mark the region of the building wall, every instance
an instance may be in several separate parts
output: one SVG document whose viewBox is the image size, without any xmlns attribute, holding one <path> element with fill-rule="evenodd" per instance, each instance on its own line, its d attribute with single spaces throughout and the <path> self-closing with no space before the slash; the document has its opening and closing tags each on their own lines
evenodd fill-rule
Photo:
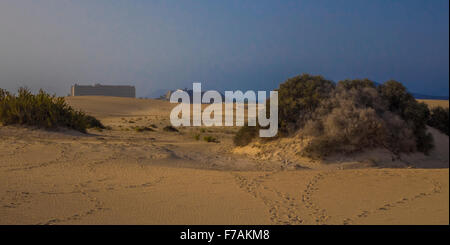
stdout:
<svg viewBox="0 0 450 245">
<path fill-rule="evenodd" d="M 123 86 L 105 85 L 101 85 L 97 84 L 95 85 L 73 85 L 71 89 L 71 95 L 74 96 L 95 96 L 93 95 L 102 96 L 107 96 L 126 97 L 130 97 L 135 98 L 135 87 L 133 86 Z"/>
</svg>

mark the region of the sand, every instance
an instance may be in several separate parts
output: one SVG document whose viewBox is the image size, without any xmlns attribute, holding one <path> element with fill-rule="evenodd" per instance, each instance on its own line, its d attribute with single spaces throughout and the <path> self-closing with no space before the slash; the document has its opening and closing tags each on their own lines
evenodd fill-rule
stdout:
<svg viewBox="0 0 450 245">
<path fill-rule="evenodd" d="M 0 224 L 444 224 L 449 225 L 449 194 L 448 137 L 435 132 L 439 147 L 430 157 L 420 155 L 402 156 L 401 165 L 389 164 L 381 156 L 378 165 L 365 165 L 367 155 L 325 163 L 311 162 L 306 159 L 279 159 L 276 154 L 256 157 L 250 153 L 252 149 L 237 149 L 232 144 L 232 136 L 237 129 L 225 127 L 200 128 L 184 127 L 178 132 L 166 132 L 161 129 L 169 123 L 169 113 L 173 105 L 165 101 L 106 97 L 70 97 L 66 100 L 72 105 L 99 118 L 113 130 L 90 130 L 88 135 L 69 130 L 47 131 L 32 128 L 0 127 Z M 221 143 L 210 143 L 193 138 L 195 134 L 216 137 Z M 136 132 L 132 127 L 153 125 L 153 132 Z M 370 153 L 380 156 L 384 154 L 377 151 Z"/>
<path fill-rule="evenodd" d="M 447 100 L 428 100 L 422 99 L 417 101 L 426 103 L 426 104 L 431 108 L 439 106 L 446 108 L 449 108 L 449 101 Z"/>
</svg>

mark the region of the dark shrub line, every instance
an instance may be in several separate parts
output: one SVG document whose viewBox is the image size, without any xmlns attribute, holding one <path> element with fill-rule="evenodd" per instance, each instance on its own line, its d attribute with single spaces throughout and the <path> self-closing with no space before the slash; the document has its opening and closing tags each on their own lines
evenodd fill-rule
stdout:
<svg viewBox="0 0 450 245">
<path fill-rule="evenodd" d="M 144 132 L 155 131 L 155 130 L 149 127 L 143 126 L 139 126 L 132 128 L 137 132 Z"/>
<path fill-rule="evenodd" d="M 179 132 L 179 130 L 174 127 L 170 125 L 166 126 L 163 128 L 164 131 L 169 132 Z"/>
<path fill-rule="evenodd" d="M 204 135 L 203 140 L 210 143 L 220 143 L 220 142 L 216 137 L 212 136 L 205 136 Z"/>
<path fill-rule="evenodd" d="M 304 74 L 289 79 L 280 85 L 278 90 L 279 96 L 279 136 L 283 137 L 292 135 L 298 132 L 302 135 L 311 137 L 311 141 L 306 145 L 300 154 L 308 157 L 319 158 L 335 153 L 350 153 L 377 147 L 385 147 L 394 153 L 419 151 L 427 154 L 433 147 L 433 139 L 431 134 L 426 132 L 426 124 L 448 133 L 448 109 L 434 109 L 430 112 L 426 104 L 418 102 L 407 90 L 402 84 L 396 81 L 390 81 L 378 86 L 373 82 L 367 79 L 359 80 L 343 80 L 336 84 L 319 76 Z M 238 131 L 233 140 L 236 146 L 243 146 L 248 144 L 258 135 L 257 127 L 244 126 Z"/>
<path fill-rule="evenodd" d="M 0 123 L 4 125 L 13 125 L 13 124 L 34 126 L 48 129 L 60 127 L 65 127 L 85 133 L 87 128 L 96 128 L 105 129 L 105 127 L 99 120 L 80 111 L 75 110 L 66 103 L 63 97 L 57 97 L 54 95 L 50 95 L 42 90 L 41 90 L 36 94 L 32 94 L 27 88 L 19 88 L 17 95 L 9 93 L 9 92 L 0 88 Z"/>
</svg>

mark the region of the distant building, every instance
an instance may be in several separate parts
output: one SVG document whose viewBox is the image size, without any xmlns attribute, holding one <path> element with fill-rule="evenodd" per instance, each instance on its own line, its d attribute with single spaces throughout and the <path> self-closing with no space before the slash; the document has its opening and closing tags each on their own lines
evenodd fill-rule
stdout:
<svg viewBox="0 0 450 245">
<path fill-rule="evenodd" d="M 120 85 L 103 85 L 99 84 L 91 85 L 80 85 L 76 84 L 71 87 L 71 96 L 109 96 L 124 97 L 128 97 L 135 98 L 136 94 L 134 86 Z"/>
<path fill-rule="evenodd" d="M 185 88 L 186 89 L 169 90 L 166 94 L 161 96 L 160 99 L 166 100 L 170 100 L 170 98 L 173 93 L 177 91 L 182 91 L 186 92 L 189 96 L 191 104 L 192 102 L 193 104 L 193 91 L 194 90 Z M 206 91 L 201 91 L 201 97 L 202 99 Z M 220 95 L 222 99 L 222 100 L 226 97 L 221 93 L 219 92 Z M 208 103 L 207 103 L 205 104 L 210 104 Z"/>
</svg>

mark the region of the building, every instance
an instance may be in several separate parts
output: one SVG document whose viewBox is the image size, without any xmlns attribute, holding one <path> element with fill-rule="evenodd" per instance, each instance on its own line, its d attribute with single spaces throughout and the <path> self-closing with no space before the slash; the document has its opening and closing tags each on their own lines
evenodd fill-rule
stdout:
<svg viewBox="0 0 450 245">
<path fill-rule="evenodd" d="M 120 85 L 103 85 L 99 84 L 91 85 L 80 85 L 76 84 L 71 87 L 71 96 L 109 96 L 124 97 L 128 97 L 135 98 L 136 94 L 134 86 Z"/>
<path fill-rule="evenodd" d="M 160 97 L 161 99 L 166 100 L 170 100 L 171 95 L 175 92 L 178 91 L 182 91 L 186 92 L 189 96 L 191 104 L 192 102 L 193 104 L 193 91 L 194 90 L 185 88 L 185 89 L 170 90 L 164 95 Z M 220 96 L 221 96 L 222 100 L 223 101 L 225 97 L 222 93 L 219 92 Z M 202 99 L 206 91 L 201 91 L 201 97 Z M 206 103 L 204 104 L 208 104 L 210 103 Z"/>
</svg>

